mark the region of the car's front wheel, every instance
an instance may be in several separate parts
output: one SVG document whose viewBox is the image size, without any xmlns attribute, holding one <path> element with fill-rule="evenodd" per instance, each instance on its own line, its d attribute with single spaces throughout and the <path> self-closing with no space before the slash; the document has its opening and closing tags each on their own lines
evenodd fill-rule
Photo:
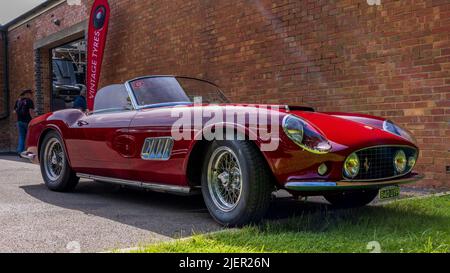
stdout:
<svg viewBox="0 0 450 273">
<path fill-rule="evenodd" d="M 205 203 L 210 213 L 216 221 L 225 226 L 240 226 L 260 221 L 264 216 L 269 206 L 273 188 L 267 166 L 257 147 L 255 147 L 253 143 L 244 141 L 215 141 L 210 146 L 206 154 L 203 166 L 202 181 L 202 191 Z"/>
<path fill-rule="evenodd" d="M 360 190 L 362 191 L 341 192 L 329 194 L 324 196 L 326 200 L 336 207 L 343 208 L 353 208 L 362 207 L 367 205 L 373 201 L 377 196 L 380 190 Z"/>
<path fill-rule="evenodd" d="M 58 133 L 54 132 L 50 132 L 45 136 L 41 146 L 40 159 L 40 163 L 42 176 L 47 187 L 52 191 L 65 192 L 71 191 L 75 188 L 79 181 L 79 179 L 71 168 L 70 166 L 62 139 Z"/>
</svg>

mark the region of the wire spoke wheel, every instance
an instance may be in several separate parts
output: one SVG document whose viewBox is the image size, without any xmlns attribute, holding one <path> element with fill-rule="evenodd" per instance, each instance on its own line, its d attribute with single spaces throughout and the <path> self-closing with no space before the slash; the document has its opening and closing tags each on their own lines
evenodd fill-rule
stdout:
<svg viewBox="0 0 450 273">
<path fill-rule="evenodd" d="M 66 163 L 63 148 L 60 141 L 56 138 L 53 138 L 48 141 L 44 151 L 44 155 L 45 161 L 43 162 L 45 171 L 48 178 L 52 181 L 56 181 L 60 178 Z"/>
<path fill-rule="evenodd" d="M 231 212 L 238 204 L 242 194 L 242 171 L 236 154 L 228 147 L 220 147 L 214 151 L 214 152 L 210 158 L 208 166 L 208 189 L 211 196 L 212 200 L 219 209 L 224 212 Z"/>
</svg>

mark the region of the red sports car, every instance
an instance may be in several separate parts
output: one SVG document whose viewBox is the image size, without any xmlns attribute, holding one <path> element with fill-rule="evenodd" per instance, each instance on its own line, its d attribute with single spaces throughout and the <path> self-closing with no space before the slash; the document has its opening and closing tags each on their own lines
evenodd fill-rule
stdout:
<svg viewBox="0 0 450 273">
<path fill-rule="evenodd" d="M 207 207 L 215 220 L 226 226 L 239 226 L 258 221 L 264 216 L 274 191 L 284 189 L 296 196 L 324 196 L 331 204 L 341 207 L 355 207 L 367 205 L 379 195 L 383 198 L 398 196 L 400 184 L 416 182 L 423 177 L 412 172 L 418 158 L 419 151 L 411 134 L 390 121 L 369 115 L 341 113 L 320 113 L 311 108 L 295 106 L 231 104 L 215 84 L 202 80 L 186 77 L 164 76 L 147 76 L 103 88 L 96 95 L 94 112 L 86 113 L 76 110 L 65 110 L 46 114 L 35 119 L 30 124 L 27 139 L 27 151 L 22 156 L 40 164 L 43 178 L 49 190 L 66 192 L 74 189 L 81 178 L 179 194 L 202 193 Z"/>
</svg>

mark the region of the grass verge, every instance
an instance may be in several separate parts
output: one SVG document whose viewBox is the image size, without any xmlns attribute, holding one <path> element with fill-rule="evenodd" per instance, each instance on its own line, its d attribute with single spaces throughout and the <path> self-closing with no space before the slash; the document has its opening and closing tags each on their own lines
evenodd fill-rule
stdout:
<svg viewBox="0 0 450 273">
<path fill-rule="evenodd" d="M 257 226 L 250 226 L 237 230 L 233 230 L 212 234 L 198 235 L 188 239 L 152 245 L 133 252 L 146 253 L 269 253 L 366 253 L 370 252 L 368 245 L 379 245 L 382 252 L 405 253 L 450 253 L 450 195 L 423 199 L 403 200 L 386 205 L 349 210 L 333 210 L 323 205 L 315 205 L 311 208 L 306 209 L 303 214 L 288 219 L 273 221 L 269 221 Z"/>
</svg>

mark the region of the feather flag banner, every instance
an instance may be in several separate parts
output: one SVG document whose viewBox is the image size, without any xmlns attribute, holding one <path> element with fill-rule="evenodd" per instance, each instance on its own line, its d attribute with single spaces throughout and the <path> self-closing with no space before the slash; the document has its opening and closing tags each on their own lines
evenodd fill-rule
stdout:
<svg viewBox="0 0 450 273">
<path fill-rule="evenodd" d="M 94 104 L 99 82 L 102 64 L 108 29 L 110 14 L 110 9 L 108 0 L 96 0 L 93 5 L 89 20 L 87 55 L 87 73 L 86 77 L 87 93 L 87 104 L 89 111 L 94 110 Z"/>
</svg>

